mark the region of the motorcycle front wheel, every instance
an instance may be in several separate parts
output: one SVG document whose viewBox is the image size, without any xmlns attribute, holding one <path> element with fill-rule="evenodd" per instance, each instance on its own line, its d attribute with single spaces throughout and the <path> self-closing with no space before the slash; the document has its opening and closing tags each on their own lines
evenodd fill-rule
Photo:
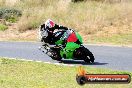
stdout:
<svg viewBox="0 0 132 88">
<path fill-rule="evenodd" d="M 51 52 L 52 54 L 51 58 L 54 60 L 61 61 L 62 58 L 59 53 L 59 50 L 55 49 L 52 48 Z"/>
</svg>

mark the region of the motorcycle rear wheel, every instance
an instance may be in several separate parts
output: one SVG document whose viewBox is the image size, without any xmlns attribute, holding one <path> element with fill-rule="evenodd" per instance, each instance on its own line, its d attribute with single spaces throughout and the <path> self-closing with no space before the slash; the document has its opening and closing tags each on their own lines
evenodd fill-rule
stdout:
<svg viewBox="0 0 132 88">
<path fill-rule="evenodd" d="M 88 63 L 94 63 L 94 59 L 95 60 L 93 53 L 92 55 L 92 51 L 91 53 L 87 48 L 84 47 L 84 53 L 85 57 L 84 61 Z"/>
<path fill-rule="evenodd" d="M 83 46 L 75 50 L 74 55 L 75 58 L 81 58 L 79 59 L 83 60 L 88 63 L 94 63 L 95 58 L 94 57 L 92 53 L 93 52 L 91 52 L 86 48 Z"/>
</svg>

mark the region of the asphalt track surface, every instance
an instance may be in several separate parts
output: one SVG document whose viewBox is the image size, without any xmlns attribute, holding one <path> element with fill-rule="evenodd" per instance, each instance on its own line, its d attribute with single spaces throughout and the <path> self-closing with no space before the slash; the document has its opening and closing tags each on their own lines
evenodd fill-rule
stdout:
<svg viewBox="0 0 132 88">
<path fill-rule="evenodd" d="M 95 63 L 91 64 L 86 63 L 83 61 L 64 60 L 62 64 L 75 65 L 82 65 L 94 67 L 109 68 L 115 70 L 132 71 L 132 48 L 128 47 L 121 47 L 105 46 L 101 46 L 89 45 L 85 45 L 85 47 L 86 47 L 94 54 L 95 58 Z M 38 48 L 41 44 L 36 42 L 35 43 L 33 42 L 0 42 L 0 57 L 6 57 L 23 59 L 38 61 L 54 63 L 58 63 L 57 61 L 53 60 L 45 54 L 41 52 Z"/>
</svg>

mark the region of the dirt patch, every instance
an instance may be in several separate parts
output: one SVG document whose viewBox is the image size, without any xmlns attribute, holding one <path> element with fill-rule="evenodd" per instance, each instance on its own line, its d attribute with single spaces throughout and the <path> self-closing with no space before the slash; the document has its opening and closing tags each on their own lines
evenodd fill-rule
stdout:
<svg viewBox="0 0 132 88">
<path fill-rule="evenodd" d="M 15 23 L 10 24 L 12 23 L 8 24 L 8 30 L 2 31 L 0 31 L 0 41 L 8 41 L 12 40 L 17 41 L 36 41 L 37 39 L 37 33 L 38 35 L 37 29 L 35 30 L 30 30 L 23 32 L 19 32 L 17 26 L 17 24 Z"/>
</svg>

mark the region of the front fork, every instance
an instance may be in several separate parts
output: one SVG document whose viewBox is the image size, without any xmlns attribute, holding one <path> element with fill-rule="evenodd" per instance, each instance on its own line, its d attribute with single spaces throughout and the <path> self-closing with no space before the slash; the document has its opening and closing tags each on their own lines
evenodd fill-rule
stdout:
<svg viewBox="0 0 132 88">
<path fill-rule="evenodd" d="M 49 46 L 46 44 L 44 46 L 43 44 L 40 48 L 39 46 L 39 50 L 43 52 L 49 56 L 51 57 L 52 55 L 53 54 L 49 51 L 51 50 Z"/>
</svg>

